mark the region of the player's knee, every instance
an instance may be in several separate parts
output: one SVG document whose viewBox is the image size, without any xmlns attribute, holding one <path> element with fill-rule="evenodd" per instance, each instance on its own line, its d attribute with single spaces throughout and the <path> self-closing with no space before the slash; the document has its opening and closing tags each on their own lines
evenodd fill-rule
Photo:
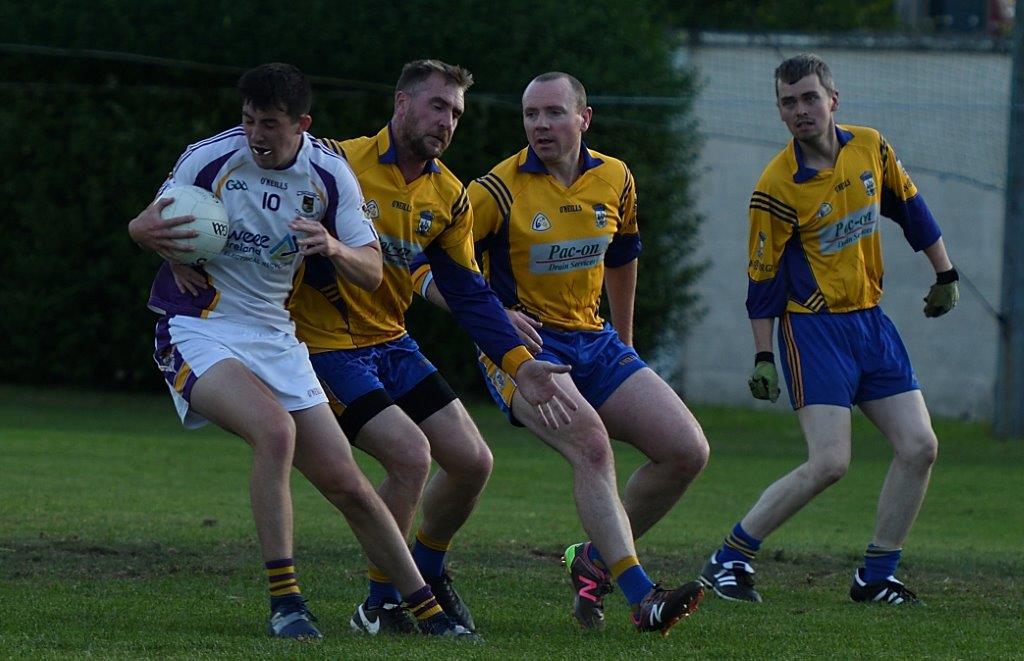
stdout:
<svg viewBox="0 0 1024 661">
<path fill-rule="evenodd" d="M 476 454 L 475 458 L 470 467 L 473 480 L 481 484 L 485 484 L 492 473 L 494 460 L 493 455 L 486 444 L 481 443 L 481 447 Z"/>
<path fill-rule="evenodd" d="M 672 456 L 672 462 L 678 474 L 685 479 L 691 480 L 697 477 L 707 465 L 710 455 L 710 447 L 706 437 L 698 424 L 694 428 L 688 430 L 681 440 Z"/>
<path fill-rule="evenodd" d="M 375 496 L 372 486 L 353 461 L 351 466 L 342 471 L 336 471 L 327 478 L 318 480 L 316 485 L 323 495 L 342 512 L 366 511 L 370 509 Z"/>
<path fill-rule="evenodd" d="M 576 442 L 575 447 L 577 457 L 576 466 L 590 472 L 605 472 L 613 469 L 614 455 L 607 435 L 603 430 L 599 431 L 595 429 L 582 437 Z"/>
<path fill-rule="evenodd" d="M 294 421 L 290 415 L 284 413 L 262 421 L 253 432 L 246 437 L 254 452 L 267 457 L 290 464 L 294 453 L 296 430 Z"/>
<path fill-rule="evenodd" d="M 401 449 L 390 454 L 386 462 L 386 469 L 390 479 L 406 487 L 419 493 L 425 484 L 431 467 L 431 456 L 429 444 L 424 436 L 419 442 L 404 442 Z"/>
<path fill-rule="evenodd" d="M 818 490 L 821 490 L 839 481 L 847 472 L 849 465 L 849 459 L 837 457 L 831 457 L 818 460 L 811 464 L 812 477 Z"/>
<path fill-rule="evenodd" d="M 905 461 L 923 467 L 930 467 L 937 460 L 938 443 L 934 433 L 929 428 L 918 434 L 912 441 L 901 444 L 901 449 L 897 454 Z"/>
</svg>

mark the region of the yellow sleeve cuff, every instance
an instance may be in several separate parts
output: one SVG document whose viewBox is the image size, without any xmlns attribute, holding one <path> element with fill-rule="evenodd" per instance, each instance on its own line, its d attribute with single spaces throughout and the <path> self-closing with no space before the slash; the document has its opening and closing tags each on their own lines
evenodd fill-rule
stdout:
<svg viewBox="0 0 1024 661">
<path fill-rule="evenodd" d="M 521 345 L 512 349 L 505 354 L 502 359 L 501 368 L 507 375 L 514 377 L 522 363 L 523 363 L 533 358 L 533 356 L 525 346 Z"/>
<path fill-rule="evenodd" d="M 414 292 L 418 293 L 421 297 L 426 298 L 427 289 L 433 280 L 432 271 L 429 264 L 424 264 L 414 270 L 411 276 L 412 284 Z"/>
</svg>

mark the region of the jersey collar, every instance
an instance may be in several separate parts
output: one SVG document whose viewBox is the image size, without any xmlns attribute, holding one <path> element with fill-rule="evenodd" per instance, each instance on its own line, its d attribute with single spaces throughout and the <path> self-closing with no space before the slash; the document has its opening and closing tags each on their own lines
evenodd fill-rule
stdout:
<svg viewBox="0 0 1024 661">
<path fill-rule="evenodd" d="M 398 165 L 397 151 L 393 137 L 392 128 L 390 121 L 387 126 L 379 132 L 376 137 L 379 155 L 378 159 L 380 163 Z M 422 174 L 437 173 L 441 172 L 440 168 L 437 164 L 435 159 L 430 159 L 425 164 Z"/>
<path fill-rule="evenodd" d="M 797 169 L 793 176 L 793 181 L 799 184 L 808 181 L 816 176 L 819 171 L 806 166 L 804 160 L 804 156 L 797 140 L 794 138 L 792 142 L 795 158 L 797 165 Z M 853 133 L 842 128 L 837 124 L 835 130 L 839 146 L 842 148 L 846 144 L 854 137 Z"/>
<path fill-rule="evenodd" d="M 290 169 L 297 161 L 299 157 L 309 143 L 308 137 L 308 133 L 303 133 L 300 144 L 293 158 L 284 165 L 274 168 L 275 171 L 282 171 Z"/>
<path fill-rule="evenodd" d="M 522 172 L 541 174 L 550 174 L 548 169 L 541 159 L 537 156 L 532 147 L 528 146 L 525 160 L 519 165 L 518 170 Z M 581 142 L 581 167 L 580 174 L 590 169 L 595 168 L 603 163 L 603 160 L 592 155 L 584 142 Z"/>
</svg>

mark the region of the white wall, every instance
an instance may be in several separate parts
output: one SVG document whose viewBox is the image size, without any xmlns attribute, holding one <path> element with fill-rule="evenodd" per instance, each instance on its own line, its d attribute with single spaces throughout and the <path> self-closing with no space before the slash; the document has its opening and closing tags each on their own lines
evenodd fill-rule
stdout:
<svg viewBox="0 0 1024 661">
<path fill-rule="evenodd" d="M 751 399 L 746 384 L 754 353 L 745 309 L 747 209 L 750 193 L 764 165 L 790 138 L 773 105 L 772 74 L 781 57 L 812 49 L 830 63 L 840 94 L 839 122 L 872 126 L 882 131 L 893 145 L 940 224 L 953 261 L 979 290 L 980 297 L 961 281 L 961 303 L 950 315 L 937 319 L 924 318 L 922 298 L 935 278 L 925 255 L 911 251 L 897 225 L 883 221 L 882 229 L 886 269 L 882 307 L 901 331 L 933 415 L 982 418 L 991 416 L 998 340 L 998 325 L 981 298 L 998 310 L 1003 220 L 1009 68 L 1008 55 L 797 48 L 702 47 L 684 51 L 682 62 L 698 67 L 705 84 L 695 111 L 706 139 L 702 153 L 698 206 L 705 218 L 698 257 L 710 264 L 698 288 L 707 313 L 693 331 L 680 355 L 683 393 L 690 402 L 766 405 Z"/>
</svg>

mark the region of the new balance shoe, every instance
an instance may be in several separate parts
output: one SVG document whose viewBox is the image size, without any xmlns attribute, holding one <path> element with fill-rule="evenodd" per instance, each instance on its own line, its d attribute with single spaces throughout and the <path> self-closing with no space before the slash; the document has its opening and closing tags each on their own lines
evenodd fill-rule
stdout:
<svg viewBox="0 0 1024 661">
<path fill-rule="evenodd" d="M 453 585 L 451 577 L 445 569 L 440 576 L 427 578 L 426 581 L 438 603 L 446 613 L 458 624 L 471 631 L 475 631 L 475 624 L 470 612 Z"/>
<path fill-rule="evenodd" d="M 566 549 L 562 559 L 570 575 L 574 592 L 573 615 L 584 629 L 601 629 L 604 625 L 604 596 L 612 592 L 613 588 L 608 573 L 595 565 L 589 558 L 588 553 L 591 542 L 573 544 Z"/>
<path fill-rule="evenodd" d="M 663 636 L 667 636 L 671 628 L 680 620 L 689 616 L 696 611 L 703 597 L 704 589 L 699 581 L 692 581 L 672 590 L 665 590 L 656 585 L 640 603 L 631 615 L 634 626 L 639 632 L 658 631 Z"/>
<path fill-rule="evenodd" d="M 907 588 L 902 582 L 891 576 L 881 581 L 866 583 L 861 576 L 862 569 L 859 568 L 855 573 L 853 582 L 850 589 L 850 598 L 856 602 L 874 602 L 891 604 L 895 605 L 908 604 L 912 605 L 921 603 L 914 592 Z"/>
<path fill-rule="evenodd" d="M 483 639 L 472 631 L 454 621 L 451 617 L 444 613 L 439 613 L 420 623 L 420 632 L 426 635 L 437 636 L 449 638 L 464 642 L 482 643 Z"/>
<path fill-rule="evenodd" d="M 699 577 L 701 583 L 723 599 L 734 601 L 762 602 L 761 595 L 755 590 L 753 578 L 754 570 L 752 566 L 746 562 L 736 560 L 718 563 L 716 550 L 703 567 Z"/>
<path fill-rule="evenodd" d="M 358 606 L 349 623 L 352 630 L 366 633 L 372 636 L 383 634 L 414 634 L 420 632 L 415 617 L 399 604 L 386 602 L 379 607 L 369 608 L 365 602 Z"/>
<path fill-rule="evenodd" d="M 268 622 L 268 634 L 274 637 L 290 639 L 302 642 L 308 642 L 322 639 L 322 635 L 312 623 L 316 621 L 316 617 L 308 611 L 304 599 L 297 599 L 280 605 L 272 613 Z"/>
</svg>

